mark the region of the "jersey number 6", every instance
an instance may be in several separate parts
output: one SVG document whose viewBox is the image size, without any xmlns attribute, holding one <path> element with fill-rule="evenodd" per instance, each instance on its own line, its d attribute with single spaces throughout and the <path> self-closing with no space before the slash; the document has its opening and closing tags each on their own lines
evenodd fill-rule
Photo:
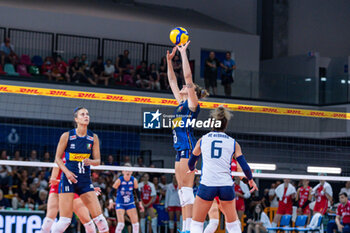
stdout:
<svg viewBox="0 0 350 233">
<path fill-rule="evenodd" d="M 220 144 L 223 142 L 220 140 L 214 140 L 216 141 L 212 141 L 211 146 L 211 158 L 220 158 L 222 154 L 222 148 L 217 146 L 217 144 L 221 143 Z"/>
</svg>

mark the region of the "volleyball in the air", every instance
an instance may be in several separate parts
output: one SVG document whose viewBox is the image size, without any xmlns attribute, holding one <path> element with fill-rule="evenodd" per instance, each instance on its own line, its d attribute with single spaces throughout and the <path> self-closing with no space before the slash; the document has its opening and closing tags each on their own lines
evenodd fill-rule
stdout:
<svg viewBox="0 0 350 233">
<path fill-rule="evenodd" d="M 181 27 L 177 27 L 172 30 L 171 29 L 170 35 L 170 39 L 173 44 L 177 45 L 181 45 L 185 44 L 188 40 L 189 36 L 187 30 L 185 28 Z"/>
</svg>

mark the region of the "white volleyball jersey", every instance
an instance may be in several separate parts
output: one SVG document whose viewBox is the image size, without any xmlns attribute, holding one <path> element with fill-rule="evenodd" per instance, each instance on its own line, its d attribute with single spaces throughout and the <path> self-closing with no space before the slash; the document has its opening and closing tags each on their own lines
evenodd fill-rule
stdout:
<svg viewBox="0 0 350 233">
<path fill-rule="evenodd" d="M 231 163 L 232 157 L 234 153 L 235 147 L 235 140 L 226 134 L 222 132 L 210 132 L 203 136 L 201 140 L 202 164 L 202 172 L 201 179 L 200 183 L 207 186 L 233 186 L 233 181 L 231 175 Z"/>
</svg>

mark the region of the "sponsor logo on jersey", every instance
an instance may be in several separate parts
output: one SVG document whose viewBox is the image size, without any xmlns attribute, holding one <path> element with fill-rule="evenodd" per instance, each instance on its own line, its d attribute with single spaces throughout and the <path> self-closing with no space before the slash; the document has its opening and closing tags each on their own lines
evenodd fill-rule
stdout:
<svg viewBox="0 0 350 233">
<path fill-rule="evenodd" d="M 87 144 L 87 149 L 90 150 L 91 150 L 92 146 L 92 144 L 90 143 Z"/>
<path fill-rule="evenodd" d="M 93 141 L 95 139 L 93 137 L 89 136 L 87 136 L 87 140 Z"/>
<path fill-rule="evenodd" d="M 69 140 L 75 140 L 77 138 L 76 135 L 73 135 L 69 137 Z"/>
<path fill-rule="evenodd" d="M 70 149 L 75 149 L 75 144 L 71 144 L 70 147 Z"/>
<path fill-rule="evenodd" d="M 85 159 L 89 158 L 90 156 L 90 154 L 78 153 L 69 153 L 69 160 L 72 161 L 76 161 L 81 162 Z"/>
<path fill-rule="evenodd" d="M 121 190 L 124 191 L 125 189 L 123 186 Z"/>
<path fill-rule="evenodd" d="M 128 183 L 126 181 L 121 181 L 123 182 L 120 184 L 125 185 Z"/>
<path fill-rule="evenodd" d="M 180 106 L 177 110 L 177 112 L 181 112 L 183 108 L 183 106 Z"/>
<path fill-rule="evenodd" d="M 131 185 L 134 183 L 131 181 L 129 181 L 128 184 Z"/>
<path fill-rule="evenodd" d="M 129 187 L 129 190 L 133 190 L 133 187 Z"/>
</svg>

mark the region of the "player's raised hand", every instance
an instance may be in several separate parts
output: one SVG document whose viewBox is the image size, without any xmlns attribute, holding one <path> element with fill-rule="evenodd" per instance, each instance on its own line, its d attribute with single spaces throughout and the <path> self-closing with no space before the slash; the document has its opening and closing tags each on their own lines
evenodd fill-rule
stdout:
<svg viewBox="0 0 350 233">
<path fill-rule="evenodd" d="M 253 191 L 258 191 L 258 188 L 256 184 L 252 178 L 248 183 L 249 183 L 249 185 L 252 189 L 251 188 L 250 193 L 255 192 Z"/>
<path fill-rule="evenodd" d="M 168 62 L 172 60 L 174 57 L 176 53 L 177 47 L 174 47 L 172 50 L 171 54 L 168 49 L 167 52 L 167 57 L 166 55 Z"/>
<path fill-rule="evenodd" d="M 185 53 L 189 44 L 190 44 L 190 41 L 189 41 L 184 44 L 180 46 L 178 45 L 176 46 L 177 48 L 180 52 L 181 53 Z"/>
</svg>

